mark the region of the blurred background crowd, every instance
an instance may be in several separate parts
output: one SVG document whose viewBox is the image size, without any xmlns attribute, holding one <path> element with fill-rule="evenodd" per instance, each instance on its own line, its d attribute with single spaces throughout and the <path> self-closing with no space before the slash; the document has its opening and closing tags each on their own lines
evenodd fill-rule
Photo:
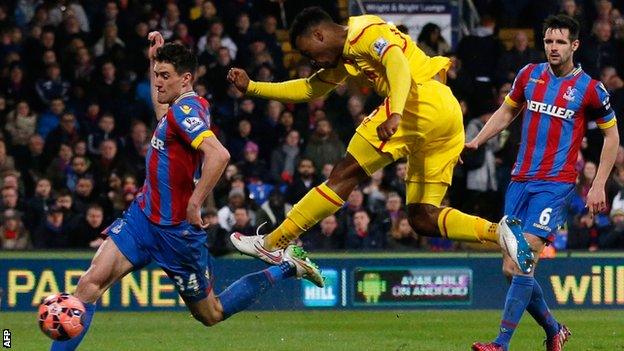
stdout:
<svg viewBox="0 0 624 351">
<path fill-rule="evenodd" d="M 278 81 L 312 75 L 313 69 L 288 44 L 287 25 L 304 6 L 320 5 L 339 22 L 348 16 L 346 0 L 287 1 L 281 5 L 271 0 L 196 1 L 63 1 L 19 0 L 0 3 L 0 250 L 55 248 L 96 248 L 102 243 L 100 232 L 126 209 L 141 188 L 145 175 L 145 155 L 155 121 L 150 98 L 146 33 L 159 29 L 167 41 L 176 41 L 194 50 L 200 63 L 194 90 L 211 102 L 212 129 L 231 153 L 231 162 L 201 212 L 210 225 L 207 230 L 211 251 L 218 256 L 233 251 L 228 236 L 234 230 L 247 234 L 266 233 L 281 222 L 290 208 L 309 190 L 327 178 L 361 120 L 382 102 L 370 89 L 353 84 L 342 85 L 325 97 L 305 104 L 290 104 L 246 98 L 224 79 L 229 67 L 243 67 L 255 81 Z M 455 62 L 447 80 L 463 107 L 467 139 L 474 137 L 509 92 L 515 73 L 527 63 L 544 61 L 539 23 L 548 15 L 563 12 L 575 17 L 582 24 L 581 47 L 574 58 L 590 76 L 600 80 L 611 94 L 612 106 L 619 117 L 624 110 L 623 78 L 624 58 L 624 1 L 526 0 L 474 1 L 481 23 L 454 46 L 435 23 L 426 24 L 420 33 L 408 33 L 428 55 L 449 55 Z M 399 160 L 353 191 L 344 207 L 334 216 L 328 217 L 301 238 L 304 247 L 315 250 L 463 250 L 449 240 L 421 238 L 410 229 L 404 208 L 406 162 Z M 584 207 L 585 198 L 595 176 L 603 138 L 595 124 L 589 123 L 577 164 L 579 175 L 576 194 L 567 211 L 567 222 L 553 246 L 557 249 L 624 249 L 624 148 L 620 147 L 612 177 L 607 185 L 608 211 L 592 218 Z M 453 184 L 444 203 L 498 222 L 502 214 L 503 198 L 520 140 L 519 117 L 509 128 L 455 170 Z M 621 135 L 624 120 L 623 116 L 617 123 Z"/>
</svg>

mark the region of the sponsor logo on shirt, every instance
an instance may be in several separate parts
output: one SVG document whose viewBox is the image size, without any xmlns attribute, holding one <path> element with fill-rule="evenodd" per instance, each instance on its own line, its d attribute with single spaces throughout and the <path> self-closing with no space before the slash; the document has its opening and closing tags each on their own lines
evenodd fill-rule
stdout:
<svg viewBox="0 0 624 351">
<path fill-rule="evenodd" d="M 165 149 L 164 145 L 164 141 L 157 138 L 155 137 L 157 136 L 153 136 L 151 140 L 151 144 L 153 148 L 164 151 Z"/>
<path fill-rule="evenodd" d="M 373 44 L 373 51 L 377 53 L 377 55 L 381 57 L 383 53 L 388 46 L 388 41 L 386 40 L 382 37 L 379 37 Z"/>
<path fill-rule="evenodd" d="M 204 124 L 204 123 L 201 118 L 197 117 L 188 117 L 184 119 L 182 123 L 186 131 L 190 133 L 194 132 L 201 128 Z"/>
<path fill-rule="evenodd" d="M 531 111 L 546 114 L 557 118 L 570 119 L 574 117 L 575 111 L 553 105 L 535 101 L 529 100 L 527 102 L 527 109 Z"/>
<path fill-rule="evenodd" d="M 532 78 L 529 78 L 529 81 L 537 84 L 544 84 L 545 82 L 544 80 Z"/>
</svg>

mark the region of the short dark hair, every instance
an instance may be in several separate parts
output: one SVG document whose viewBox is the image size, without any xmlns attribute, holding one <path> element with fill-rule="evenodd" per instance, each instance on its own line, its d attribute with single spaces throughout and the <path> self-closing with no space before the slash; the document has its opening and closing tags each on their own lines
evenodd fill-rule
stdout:
<svg viewBox="0 0 624 351">
<path fill-rule="evenodd" d="M 158 49 L 155 56 L 155 61 L 168 63 L 172 64 L 176 72 L 181 75 L 189 71 L 194 77 L 198 65 L 196 56 L 192 52 L 182 45 L 177 43 L 167 43 Z"/>
<path fill-rule="evenodd" d="M 578 22 L 573 18 L 567 15 L 560 14 L 558 15 L 552 15 L 547 18 L 544 22 L 542 35 L 544 35 L 548 29 L 569 29 L 569 37 L 571 41 L 575 41 L 579 38 L 580 26 Z"/>
<path fill-rule="evenodd" d="M 333 20 L 329 14 L 319 7 L 308 7 L 298 14 L 294 20 L 291 26 L 290 33 L 290 42 L 292 47 L 295 48 L 296 46 L 296 40 L 299 36 L 307 34 L 310 29 L 315 26 L 321 23 L 326 22 L 333 22 Z"/>
</svg>

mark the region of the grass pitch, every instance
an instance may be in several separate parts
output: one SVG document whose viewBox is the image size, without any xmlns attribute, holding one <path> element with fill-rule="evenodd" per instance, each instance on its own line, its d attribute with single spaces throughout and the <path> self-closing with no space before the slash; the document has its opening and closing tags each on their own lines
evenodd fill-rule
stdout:
<svg viewBox="0 0 624 351">
<path fill-rule="evenodd" d="M 187 313 L 179 312 L 97 312 L 92 326 L 80 349 L 85 350 L 119 351 L 126 350 L 237 350 L 303 351 L 308 350 L 340 350 L 441 351 L 469 350 L 473 341 L 490 341 L 497 333 L 500 311 L 457 311 L 415 310 L 411 311 L 356 311 L 254 312 L 244 312 L 215 327 L 205 328 Z M 570 327 L 573 335 L 565 351 L 582 350 L 624 350 L 624 310 L 556 310 L 554 315 Z M 50 340 L 38 330 L 34 313 L 2 312 L 0 316 L 0 329 L 10 329 L 12 335 L 12 350 L 48 350 Z M 511 343 L 511 350 L 524 351 L 543 350 L 543 332 L 526 313 Z"/>
</svg>

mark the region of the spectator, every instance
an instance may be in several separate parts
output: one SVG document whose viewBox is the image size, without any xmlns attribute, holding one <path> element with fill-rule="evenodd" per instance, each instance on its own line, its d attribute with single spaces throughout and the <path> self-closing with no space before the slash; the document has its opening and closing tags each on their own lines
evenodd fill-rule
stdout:
<svg viewBox="0 0 624 351">
<path fill-rule="evenodd" d="M 32 239 L 34 249 L 35 248 L 64 248 L 68 247 L 68 235 L 63 225 L 64 221 L 64 212 L 60 207 L 53 205 L 46 214 L 46 220 L 34 233 Z"/>
<path fill-rule="evenodd" d="M 88 176 L 92 177 L 89 171 L 90 165 L 90 161 L 87 157 L 75 155 L 71 161 L 71 167 L 68 171 L 66 177 L 66 187 L 71 191 L 75 191 L 77 183 L 80 178 Z"/>
<path fill-rule="evenodd" d="M 417 39 L 417 45 L 426 55 L 431 56 L 445 56 L 451 49 L 449 45 L 445 39 L 441 34 L 441 30 L 439 26 L 433 23 L 426 23 L 423 27 Z"/>
<path fill-rule="evenodd" d="M 408 219 L 405 214 L 402 214 L 395 223 L 390 230 L 388 234 L 388 239 L 387 248 L 393 250 L 412 250 L 416 249 L 420 247 L 419 239 L 417 235 L 413 230 L 410 225 Z"/>
<path fill-rule="evenodd" d="M 369 212 L 375 213 L 383 209 L 386 202 L 386 191 L 383 187 L 382 183 L 383 177 L 383 169 L 379 169 L 371 175 L 370 179 L 363 189 L 363 193 L 367 198 Z"/>
<path fill-rule="evenodd" d="M 398 193 L 394 192 L 390 192 L 386 201 L 384 209 L 378 212 L 381 214 L 379 218 L 379 222 L 383 230 L 388 232 L 394 228 L 398 228 L 398 223 L 399 219 L 405 216 L 405 212 L 402 207 L 402 200 Z"/>
<path fill-rule="evenodd" d="M 190 31 L 194 38 L 198 38 L 207 32 L 211 23 L 217 19 L 217 9 L 212 1 L 204 1 L 201 6 L 201 15 L 199 18 L 192 20 L 190 27 Z"/>
<path fill-rule="evenodd" d="M 620 190 L 614 199 L 611 206 L 610 217 L 612 224 L 612 226 L 607 233 L 599 238 L 600 249 L 620 249 L 624 248 L 624 196 L 622 196 L 622 190 Z"/>
<path fill-rule="evenodd" d="M 37 133 L 45 139 L 50 132 L 59 125 L 60 119 L 65 110 L 65 105 L 64 101 L 60 98 L 53 98 L 50 104 L 50 108 L 46 112 L 42 113 L 39 119 L 37 127 Z"/>
<path fill-rule="evenodd" d="M 334 165 L 332 164 L 324 164 L 321 171 L 321 181 L 325 181 L 330 178 L 329 177 L 332 171 L 333 171 Z"/>
<path fill-rule="evenodd" d="M 170 39 L 174 36 L 174 31 L 177 25 L 181 23 L 180 20 L 180 11 L 178 7 L 175 2 L 171 2 L 166 4 L 166 9 L 161 19 L 160 23 L 160 27 L 161 33 L 166 41 Z"/>
<path fill-rule="evenodd" d="M 23 156 L 26 152 L 29 139 L 35 132 L 38 116 L 30 107 L 27 101 L 23 100 L 18 102 L 14 110 L 8 113 L 5 128 L 11 140 L 11 145 L 14 150 L 13 152 Z"/>
<path fill-rule="evenodd" d="M 46 72 L 46 77 L 38 80 L 35 87 L 40 101 L 43 105 L 48 106 L 54 98 L 59 98 L 64 101 L 67 101 L 70 84 L 61 77 L 61 70 L 59 64 L 55 63 L 47 65 Z"/>
<path fill-rule="evenodd" d="M 20 215 L 17 211 L 10 209 L 6 209 L 2 215 L 0 229 L 0 249 L 5 250 L 24 250 L 30 248 L 30 236 L 28 231 L 24 226 Z"/>
<path fill-rule="evenodd" d="M 229 194 L 228 199 L 228 204 L 224 206 L 218 211 L 219 225 L 228 232 L 231 232 L 233 227 L 235 223 L 234 213 L 236 209 L 245 206 L 245 201 L 246 197 L 244 191 L 240 189 L 232 189 Z"/>
<path fill-rule="evenodd" d="M 91 155 L 100 155 L 100 145 L 104 140 L 115 139 L 115 120 L 112 114 L 106 113 L 99 118 L 97 130 L 93 132 L 88 135 L 87 140 L 88 150 Z"/>
<path fill-rule="evenodd" d="M 228 143 L 228 149 L 232 157 L 232 161 L 237 162 L 243 159 L 244 153 L 244 149 L 248 142 L 252 141 L 251 136 L 252 131 L 252 127 L 251 123 L 247 120 L 243 119 L 238 122 L 238 131 L 237 135 L 232 136 Z"/>
<path fill-rule="evenodd" d="M 210 37 L 215 37 L 219 39 L 220 47 L 222 46 L 228 48 L 230 55 L 231 59 L 236 59 L 237 51 L 237 47 L 233 40 L 226 34 L 225 35 L 223 24 L 220 20 L 214 20 L 209 24 L 209 28 L 205 35 L 201 36 L 198 41 L 197 45 L 197 49 L 200 53 L 207 49 L 208 45 L 207 45 Z M 210 49 L 213 50 L 214 48 Z"/>
<path fill-rule="evenodd" d="M 292 182 L 288 187 L 286 194 L 286 199 L 288 203 L 293 204 L 297 203 L 309 191 L 321 183 L 320 179 L 316 175 L 315 168 L 311 160 L 306 158 L 301 158 L 298 163 L 297 171 Z"/>
<path fill-rule="evenodd" d="M 205 230 L 207 234 L 208 247 L 211 254 L 217 257 L 236 251 L 230 240 L 227 232 L 220 226 L 216 210 L 211 208 L 206 211 L 202 217 L 204 223 L 208 224 L 208 226 Z"/>
<path fill-rule="evenodd" d="M 496 166 L 495 153 L 500 150 L 499 138 L 491 138 L 475 152 L 464 156 L 466 159 L 464 165 L 467 171 L 466 180 L 466 187 L 468 191 L 468 198 L 466 211 L 480 216 L 492 220 L 500 217 L 500 200 L 497 193 L 498 189 Z M 492 113 L 485 113 L 478 118 L 472 119 L 466 128 L 466 140 L 473 140 L 483 127 L 492 116 Z"/>
<path fill-rule="evenodd" d="M 402 159 L 397 161 L 394 174 L 391 178 L 390 183 L 390 188 L 398 193 L 401 197 L 401 198 L 405 199 L 406 192 L 405 181 L 407 174 L 407 164 L 406 160 Z"/>
<path fill-rule="evenodd" d="M 361 249 L 368 250 L 385 248 L 386 240 L 383 232 L 379 230 L 374 222 L 372 222 L 369 214 L 365 209 L 359 209 L 353 215 L 353 226 L 348 229 L 347 236 L 347 240 L 346 245 L 347 249 Z"/>
<path fill-rule="evenodd" d="M 46 171 L 46 177 L 50 179 L 52 183 L 55 188 L 62 187 L 66 182 L 66 176 L 71 166 L 71 160 L 73 156 L 73 152 L 71 148 L 68 144 L 61 144 L 58 150 L 57 156 L 51 161 Z"/>
<path fill-rule="evenodd" d="M 94 204 L 88 206 L 85 214 L 81 215 L 76 225 L 68 230 L 69 232 L 68 238 L 70 247 L 79 248 L 86 248 L 97 249 L 103 242 L 101 235 L 102 231 L 106 228 L 104 221 L 104 211 L 101 206 Z"/>
<path fill-rule="evenodd" d="M 111 173 L 125 174 L 128 168 L 123 155 L 119 154 L 117 144 L 114 140 L 109 139 L 101 142 L 100 147 L 100 157 L 95 163 L 94 169 L 96 178 L 95 181 L 98 186 L 101 184 L 105 184 Z"/>
<path fill-rule="evenodd" d="M 99 57 L 105 55 L 118 64 L 122 62 L 125 55 L 125 43 L 119 38 L 118 33 L 119 35 L 117 24 L 112 23 L 105 24 L 103 36 L 94 44 L 93 51 L 95 57 Z"/>
<path fill-rule="evenodd" d="M 561 13 L 565 14 L 575 19 L 579 23 L 580 27 L 580 37 L 583 41 L 588 32 L 588 28 L 586 19 L 581 7 L 577 4 L 575 0 L 563 0 L 561 3 Z"/>
<path fill-rule="evenodd" d="M 306 147 L 305 156 L 312 160 L 316 169 L 320 171 L 325 164 L 335 164 L 344 156 L 346 149 L 344 145 L 333 130 L 331 123 L 327 120 L 323 119 L 317 121 L 315 130 L 310 139 Z"/>
<path fill-rule="evenodd" d="M 45 175 L 48 163 L 43 154 L 44 148 L 44 140 L 40 135 L 34 134 L 29 139 L 28 146 L 28 150 L 19 164 L 20 168 L 19 170 L 26 188 L 26 192 L 28 195 L 32 194 L 32 188 L 33 190 L 35 181 Z"/>
<path fill-rule="evenodd" d="M 15 169 L 15 165 L 13 157 L 7 154 L 7 152 L 6 145 L 4 141 L 0 139 L 0 174 L 1 174 L 8 171 L 14 171 Z"/>
<path fill-rule="evenodd" d="M 46 157 L 49 158 L 58 153 L 61 144 L 73 145 L 75 143 L 80 139 L 80 135 L 76 119 L 74 114 L 70 112 L 64 112 L 60 119 L 60 124 L 47 135 L 45 144 L 46 146 L 45 153 L 46 151 Z"/>
<path fill-rule="evenodd" d="M 258 158 L 259 148 L 257 144 L 249 140 L 244 146 L 243 160 L 237 163 L 237 168 L 244 177 L 246 183 L 256 183 L 268 180 L 268 169 L 264 160 Z"/>
<path fill-rule="evenodd" d="M 530 63 L 537 63 L 543 61 L 543 56 L 541 52 L 529 47 L 529 39 L 524 31 L 518 31 L 514 37 L 513 46 L 511 49 L 504 52 L 498 62 L 498 78 L 499 82 L 506 82 L 513 81 L 517 73 L 526 65 Z"/>
<path fill-rule="evenodd" d="M 583 42 L 578 51 L 577 57 L 585 72 L 595 79 L 598 79 L 600 75 L 600 69 L 606 65 L 615 66 L 619 63 L 617 59 L 617 52 L 615 40 L 612 37 L 612 31 L 611 24 L 606 20 L 599 20 L 594 23 L 591 36 Z"/>
<path fill-rule="evenodd" d="M 324 219 L 307 234 L 302 237 L 303 245 L 306 250 L 325 251 L 344 249 L 345 245 L 345 236 L 338 223 L 336 216 L 332 214 Z"/>
<path fill-rule="evenodd" d="M 288 203 L 286 203 L 284 195 L 278 190 L 273 190 L 269 196 L 268 200 L 263 203 L 262 204 L 256 215 L 256 224 L 258 225 L 258 229 L 263 228 L 263 231 L 268 233 L 272 231 L 285 220 L 287 214 L 293 206 Z"/>
<path fill-rule="evenodd" d="M 43 223 L 46 214 L 50 207 L 54 204 L 54 199 L 51 198 L 52 184 L 50 180 L 46 178 L 42 178 L 37 181 L 34 196 L 29 199 L 26 205 L 26 211 L 25 215 L 26 221 L 26 226 L 31 233 L 38 228 Z"/>
<path fill-rule="evenodd" d="M 300 150 L 299 146 L 300 140 L 299 132 L 295 130 L 291 130 L 287 135 L 283 144 L 272 152 L 271 157 L 271 178 L 277 183 L 285 182 L 287 183 L 291 183 L 293 179 L 296 165 L 298 164 L 300 156 Z"/>
<path fill-rule="evenodd" d="M 232 232 L 237 232 L 247 236 L 251 235 L 255 235 L 255 229 L 251 224 L 251 220 L 249 214 L 248 209 L 244 207 L 240 207 L 235 209 L 234 214 L 234 222 L 231 229 Z"/>
</svg>

